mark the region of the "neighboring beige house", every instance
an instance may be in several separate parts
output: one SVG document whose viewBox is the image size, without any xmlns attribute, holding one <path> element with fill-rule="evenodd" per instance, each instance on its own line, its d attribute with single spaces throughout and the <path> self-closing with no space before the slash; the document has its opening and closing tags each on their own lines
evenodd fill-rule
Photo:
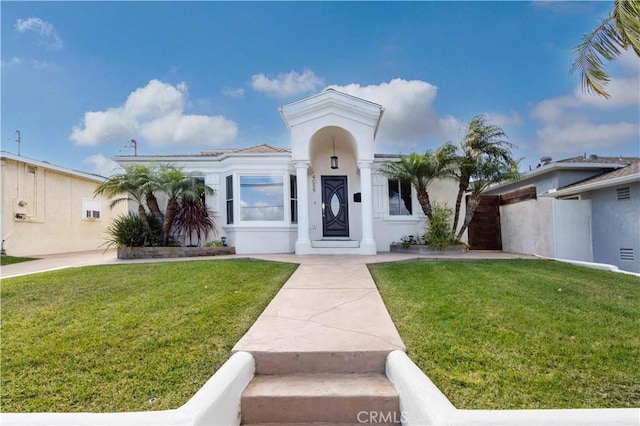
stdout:
<svg viewBox="0 0 640 426">
<path fill-rule="evenodd" d="M 56 253 L 95 250 L 103 248 L 106 240 L 105 232 L 112 219 L 126 211 L 126 202 L 110 211 L 109 206 L 111 200 L 101 197 L 94 198 L 93 192 L 105 178 L 94 174 L 81 172 L 5 152 L 0 152 L 2 194 L 1 199 L 1 228 L 3 253 L 15 256 L 33 256 Z"/>
</svg>

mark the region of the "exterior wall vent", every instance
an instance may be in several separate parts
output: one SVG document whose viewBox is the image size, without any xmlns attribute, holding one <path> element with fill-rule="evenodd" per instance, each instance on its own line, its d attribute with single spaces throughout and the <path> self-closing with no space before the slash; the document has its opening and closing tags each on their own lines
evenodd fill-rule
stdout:
<svg viewBox="0 0 640 426">
<path fill-rule="evenodd" d="M 33 174 L 37 173 L 36 172 L 36 167 L 32 166 L 28 166 L 27 168 L 27 172 Z"/>
<path fill-rule="evenodd" d="M 634 249 L 632 248 L 620 248 L 620 260 L 629 261 L 634 261 L 635 258 L 634 253 Z"/>
<path fill-rule="evenodd" d="M 617 200 L 621 200 L 630 199 L 630 187 L 625 187 L 621 188 L 617 188 L 616 190 L 617 196 Z"/>
</svg>

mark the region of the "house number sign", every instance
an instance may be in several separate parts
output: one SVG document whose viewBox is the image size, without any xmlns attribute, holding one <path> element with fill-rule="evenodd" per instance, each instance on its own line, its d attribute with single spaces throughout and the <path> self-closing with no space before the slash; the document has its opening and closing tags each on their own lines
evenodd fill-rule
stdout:
<svg viewBox="0 0 640 426">
<path fill-rule="evenodd" d="M 312 192 L 316 193 L 316 176 L 314 173 L 312 176 Z"/>
</svg>

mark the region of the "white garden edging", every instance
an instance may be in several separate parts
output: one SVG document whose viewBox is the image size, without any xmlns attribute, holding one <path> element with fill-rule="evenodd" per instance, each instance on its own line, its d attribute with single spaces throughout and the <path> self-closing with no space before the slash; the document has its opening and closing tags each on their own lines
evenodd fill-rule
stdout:
<svg viewBox="0 0 640 426">
<path fill-rule="evenodd" d="M 161 411 L 112 413 L 0 413 L 0 423 L 4 426 L 20 426 L 24 425 L 35 426 L 77 426 L 100 425 L 108 426 L 135 425 L 165 426 L 170 425 L 200 426 L 209 425 L 240 425 L 240 402 L 242 393 L 255 374 L 255 362 L 253 356 L 246 352 L 237 352 L 218 370 L 190 400 L 178 409 Z"/>
<path fill-rule="evenodd" d="M 428 377 L 419 369 L 403 351 L 395 350 L 388 355 L 386 363 L 386 374 L 395 387 L 400 397 L 400 407 L 403 425 L 458 425 L 470 426 L 481 425 L 510 426 L 553 425 L 576 426 L 599 425 L 637 426 L 640 422 L 640 408 L 618 409 L 562 409 L 538 410 L 457 410 Z"/>
<path fill-rule="evenodd" d="M 595 269 L 609 271 L 613 272 L 626 274 L 635 276 L 640 277 L 640 274 L 632 272 L 619 269 L 617 266 L 609 264 L 590 262 L 567 259 L 564 259 L 548 257 L 534 254 L 535 257 L 546 260 L 552 260 L 567 263 L 590 268 Z"/>
</svg>

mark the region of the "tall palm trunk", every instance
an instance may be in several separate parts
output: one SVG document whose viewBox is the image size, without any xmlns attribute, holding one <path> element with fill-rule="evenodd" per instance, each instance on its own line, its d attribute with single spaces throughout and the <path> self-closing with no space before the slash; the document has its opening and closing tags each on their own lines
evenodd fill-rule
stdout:
<svg viewBox="0 0 640 426">
<path fill-rule="evenodd" d="M 162 237 L 163 239 L 163 246 L 168 246 L 171 233 L 173 227 L 173 223 L 177 212 L 178 204 L 175 199 L 169 199 L 167 203 L 166 215 L 165 213 L 162 229 L 163 233 Z"/>
<path fill-rule="evenodd" d="M 145 229 L 144 243 L 147 245 L 149 236 L 151 235 L 151 228 L 148 220 L 147 213 L 143 204 L 138 204 L 138 215 L 140 218 L 142 222 Z"/>
<path fill-rule="evenodd" d="M 475 213 L 479 205 L 480 201 L 480 195 L 471 194 L 468 202 L 466 208 L 465 218 L 462 226 L 460 230 L 457 235 L 457 238 L 460 239 L 472 220 Z"/>
<path fill-rule="evenodd" d="M 462 181 L 459 185 L 456 201 L 453 221 L 452 230 L 452 234 L 455 234 L 457 227 L 458 224 L 461 207 L 462 202 L 462 198 L 466 189 L 466 185 L 462 185 Z"/>
<path fill-rule="evenodd" d="M 159 223 L 164 223 L 164 216 L 158 205 L 157 199 L 153 193 L 148 193 L 145 198 L 146 203 L 151 213 L 157 219 Z"/>
<path fill-rule="evenodd" d="M 428 192 L 423 190 L 419 190 L 421 191 L 417 191 L 417 197 L 418 201 L 421 206 L 424 213 L 427 217 L 430 222 L 431 220 L 433 215 L 432 210 L 432 208 Z"/>
</svg>

